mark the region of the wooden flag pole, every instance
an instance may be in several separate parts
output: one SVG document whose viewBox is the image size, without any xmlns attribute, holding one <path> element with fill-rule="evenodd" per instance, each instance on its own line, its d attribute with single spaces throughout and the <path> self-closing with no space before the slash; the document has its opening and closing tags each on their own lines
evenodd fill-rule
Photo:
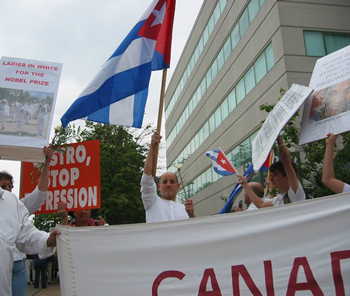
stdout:
<svg viewBox="0 0 350 296">
<path fill-rule="evenodd" d="M 270 153 L 269 162 L 269 167 L 270 167 L 274 157 L 274 153 L 273 148 Z M 267 183 L 266 185 L 265 192 L 264 191 L 264 196 L 267 196 L 268 191 L 269 187 Z M 268 175 L 267 175 L 266 179 L 267 181 L 270 177 L 270 168 L 268 171 Z"/>
<path fill-rule="evenodd" d="M 165 92 L 166 79 L 167 75 L 167 68 L 164 68 L 163 70 L 162 79 L 161 90 L 160 94 L 159 109 L 158 113 L 157 130 L 156 130 L 160 135 L 162 119 L 164 100 Z M 152 172 L 152 176 L 155 177 L 156 176 L 157 162 L 158 157 L 159 145 L 157 145 L 154 150 L 153 159 Z"/>
</svg>

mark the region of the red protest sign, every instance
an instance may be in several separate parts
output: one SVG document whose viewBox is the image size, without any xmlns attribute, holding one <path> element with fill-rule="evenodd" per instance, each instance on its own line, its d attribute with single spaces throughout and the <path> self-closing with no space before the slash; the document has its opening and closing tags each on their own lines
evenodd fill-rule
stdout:
<svg viewBox="0 0 350 296">
<path fill-rule="evenodd" d="M 99 140 L 95 140 L 72 144 L 67 148 L 65 153 L 60 153 L 56 152 L 52 158 L 50 165 L 50 169 L 49 186 L 46 201 L 35 214 L 56 212 L 58 202 L 65 202 L 67 205 L 67 210 L 72 211 L 84 208 L 87 209 L 100 208 L 101 203 L 100 182 L 100 149 Z M 20 196 L 23 197 L 34 190 L 38 182 L 37 178 L 33 181 L 30 175 L 36 168 L 37 164 L 25 162 L 22 162 L 21 185 L 21 189 Z"/>
</svg>

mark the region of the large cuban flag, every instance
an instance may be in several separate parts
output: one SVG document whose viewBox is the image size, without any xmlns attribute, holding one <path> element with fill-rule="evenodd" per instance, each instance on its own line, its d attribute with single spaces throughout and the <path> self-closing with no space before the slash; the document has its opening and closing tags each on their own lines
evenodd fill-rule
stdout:
<svg viewBox="0 0 350 296">
<path fill-rule="evenodd" d="M 170 67 L 170 59 L 172 32 L 175 8 L 175 0 L 154 0 L 143 15 L 140 20 L 90 83 L 66 112 L 61 119 L 64 129 L 69 122 L 78 119 L 86 119 L 97 122 L 136 127 L 141 128 L 147 98 L 149 81 L 152 71 Z"/>
</svg>

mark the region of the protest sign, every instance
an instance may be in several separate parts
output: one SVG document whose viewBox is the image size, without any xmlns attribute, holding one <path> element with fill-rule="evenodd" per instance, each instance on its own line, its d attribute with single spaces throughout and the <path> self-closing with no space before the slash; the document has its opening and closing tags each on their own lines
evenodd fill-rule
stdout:
<svg viewBox="0 0 350 296">
<path fill-rule="evenodd" d="M 266 160 L 277 137 L 280 131 L 299 108 L 312 91 L 312 89 L 301 85 L 293 84 L 269 114 L 254 140 L 252 144 L 252 157 L 253 167 L 255 171 L 258 171 Z"/>
<path fill-rule="evenodd" d="M 306 100 L 303 114 L 300 137 L 300 145 L 326 138 L 327 134 L 330 132 L 337 134 L 350 130 L 350 46 L 349 46 L 321 58 L 317 61 L 313 71 L 309 86 L 314 89 L 314 93 Z"/>
<path fill-rule="evenodd" d="M 50 168 L 49 186 L 46 201 L 41 208 L 36 214 L 45 213 L 56 212 L 58 202 L 65 202 L 67 205 L 67 210 L 71 211 L 83 208 L 85 209 L 100 208 L 100 202 L 101 198 L 100 189 L 100 148 L 98 140 L 72 144 L 68 147 L 65 153 L 60 153 L 56 152 L 52 158 Z M 21 197 L 24 197 L 35 189 L 37 184 L 39 175 L 35 176 L 34 183 L 31 175 L 36 169 L 38 165 L 34 163 L 22 162 L 21 189 Z"/>
<path fill-rule="evenodd" d="M 176 296 L 181 295 L 299 295 L 350 295 L 350 251 L 349 247 L 350 193 L 344 194 L 251 211 L 176 221 L 102 227 L 56 227 L 62 233 L 57 237 L 58 245 L 61 295 L 101 295 L 128 295 Z"/>
<path fill-rule="evenodd" d="M 45 156 L 41 149 L 49 143 L 50 129 L 52 123 L 62 66 L 62 64 L 41 61 L 7 57 L 2 57 L 0 63 L 0 155 L 2 159 L 44 162 Z"/>
</svg>

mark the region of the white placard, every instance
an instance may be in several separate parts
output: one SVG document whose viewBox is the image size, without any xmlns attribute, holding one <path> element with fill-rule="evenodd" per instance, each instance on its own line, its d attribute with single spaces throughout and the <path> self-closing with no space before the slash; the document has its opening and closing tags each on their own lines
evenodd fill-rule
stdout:
<svg viewBox="0 0 350 296">
<path fill-rule="evenodd" d="M 43 162 L 45 156 L 42 150 L 43 146 L 48 145 L 59 83 L 62 68 L 62 64 L 49 62 L 7 57 L 2 57 L 0 63 L 0 155 L 2 159 L 19 160 L 35 162 Z"/>
<path fill-rule="evenodd" d="M 269 154 L 272 147 L 280 131 L 299 108 L 312 91 L 311 88 L 303 86 L 294 83 L 269 114 L 254 140 L 252 144 L 252 157 L 253 167 L 255 171 L 258 171 L 264 163 Z"/>
<path fill-rule="evenodd" d="M 350 252 L 349 245 L 350 227 L 350 213 L 349 192 L 344 194 L 251 211 L 168 222 L 100 227 L 57 227 L 62 232 L 58 237 L 58 255 L 61 291 L 61 296 L 75 296 L 118 295 L 122 296 L 149 295 L 155 296 L 206 295 L 350 295 Z"/>
<path fill-rule="evenodd" d="M 337 134 L 350 130 L 350 46 L 349 46 L 319 59 L 316 63 L 309 86 L 314 89 L 313 95 L 306 100 L 302 121 L 300 139 L 300 145 L 326 138 L 326 135 L 330 132 Z"/>
</svg>

